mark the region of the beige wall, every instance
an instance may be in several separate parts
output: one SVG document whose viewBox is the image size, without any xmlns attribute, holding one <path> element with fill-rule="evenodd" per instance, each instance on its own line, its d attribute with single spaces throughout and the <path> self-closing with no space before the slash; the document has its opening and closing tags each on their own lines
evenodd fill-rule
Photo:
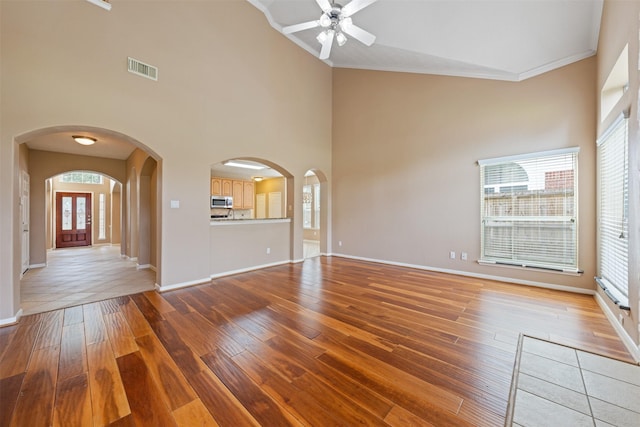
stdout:
<svg viewBox="0 0 640 427">
<path fill-rule="evenodd" d="M 258 158 L 275 163 L 293 175 L 292 194 L 301 193 L 301 178 L 307 169 L 331 170 L 331 69 L 272 29 L 262 13 L 244 0 L 197 2 L 154 2 L 151 10 L 148 2 L 114 1 L 110 13 L 85 2 L 0 2 L 1 78 L 2 101 L 0 105 L 0 199 L 6 199 L 0 212 L 0 239 L 3 243 L 0 259 L 0 319 L 15 317 L 19 306 L 19 242 L 16 217 L 18 145 L 29 132 L 56 126 L 91 126 L 123 134 L 158 158 L 159 245 L 162 249 L 157 282 L 162 286 L 205 280 L 210 276 L 209 205 L 210 165 L 231 158 Z M 291 254 L 300 259 L 302 251 L 301 201 L 291 199 L 293 217 L 290 234 Z M 159 80 L 155 82 L 126 72 L 127 55 L 159 67 Z M 170 200 L 180 201 L 180 209 L 170 209 Z"/>
<path fill-rule="evenodd" d="M 121 244 L 121 226 L 122 212 L 121 208 L 122 188 L 122 183 L 115 183 L 112 189 L 111 194 L 111 227 L 109 231 L 111 242 L 114 244 Z"/>
<path fill-rule="evenodd" d="M 47 233 L 47 218 L 51 217 L 46 213 L 48 199 L 50 206 L 53 202 L 53 192 L 46 188 L 46 180 L 65 172 L 76 170 L 92 171 L 103 174 L 116 180 L 125 180 L 125 161 L 121 160 L 56 153 L 38 150 L 29 150 L 29 172 L 31 176 L 31 184 L 30 199 L 31 203 L 30 220 L 30 250 L 31 264 L 44 264 L 46 260 L 46 250 L 50 246 L 51 239 L 55 238 L 51 232 Z M 92 237 L 97 240 L 97 233 Z"/>
<path fill-rule="evenodd" d="M 604 6 L 598 50 L 598 68 L 596 89 L 599 94 L 604 83 L 625 45 L 628 44 L 629 88 L 607 117 L 601 117 L 598 123 L 598 135 L 602 134 L 613 121 L 626 109 L 630 109 L 629 130 L 629 160 L 630 164 L 629 201 L 629 299 L 630 313 L 618 310 L 599 287 L 597 291 L 608 305 L 618 320 L 623 319 L 622 326 L 636 344 L 640 344 L 639 330 L 640 326 L 640 164 L 640 112 L 638 108 L 640 86 L 639 57 L 639 31 L 640 1 L 618 1 L 606 0 Z"/>
<path fill-rule="evenodd" d="M 595 258 L 595 92 L 596 60 L 591 58 L 519 83 L 474 79 L 383 72 L 334 69 L 333 102 L 333 183 L 332 187 L 333 251 L 348 255 L 446 270 L 516 279 L 522 281 L 557 285 L 586 290 L 594 290 Z M 483 266 L 476 263 L 480 255 L 480 175 L 476 161 L 481 159 L 579 146 L 579 267 L 584 270 L 583 276 L 577 276 L 501 267 Z M 468 261 L 459 260 L 461 251 L 468 252 Z M 449 251 L 456 251 L 457 260 L 449 259 Z"/>
<path fill-rule="evenodd" d="M 266 221 L 228 222 L 220 222 L 211 226 L 212 232 L 210 236 L 210 252 L 211 256 L 210 275 L 214 276 L 225 273 L 268 266 L 290 261 L 289 245 L 290 241 L 290 223 L 285 219 L 283 223 L 278 220 L 264 220 Z"/>
</svg>

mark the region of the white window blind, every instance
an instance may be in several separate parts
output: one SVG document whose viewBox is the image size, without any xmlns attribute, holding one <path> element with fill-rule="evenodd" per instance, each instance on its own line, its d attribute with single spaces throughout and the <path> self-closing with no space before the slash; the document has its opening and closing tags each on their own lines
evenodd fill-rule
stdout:
<svg viewBox="0 0 640 427">
<path fill-rule="evenodd" d="M 577 273 L 577 160 L 578 148 L 565 149 L 479 161 L 481 178 L 481 262 L 550 269 Z"/>
<path fill-rule="evenodd" d="M 598 232 L 598 275 L 597 279 L 606 288 L 615 288 L 626 300 L 628 296 L 628 208 L 629 204 L 628 191 L 628 131 L 627 120 L 621 115 L 598 141 L 597 159 L 598 171 L 598 201 L 599 205 Z M 613 297 L 616 302 L 621 298 Z"/>
</svg>

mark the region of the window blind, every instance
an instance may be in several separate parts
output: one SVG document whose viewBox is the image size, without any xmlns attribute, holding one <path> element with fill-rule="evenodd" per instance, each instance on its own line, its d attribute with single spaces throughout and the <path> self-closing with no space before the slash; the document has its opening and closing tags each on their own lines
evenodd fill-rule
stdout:
<svg viewBox="0 0 640 427">
<path fill-rule="evenodd" d="M 578 272 L 577 259 L 577 160 L 578 148 L 573 148 L 479 161 L 481 178 L 481 262 L 497 263 L 574 272 Z"/>
<path fill-rule="evenodd" d="M 598 275 L 597 280 L 604 282 L 606 288 L 614 287 L 624 298 L 628 298 L 628 209 L 629 205 L 628 184 L 628 131 L 627 120 L 621 115 L 598 141 L 597 159 L 598 171 L 598 203 L 599 207 L 598 230 Z"/>
</svg>

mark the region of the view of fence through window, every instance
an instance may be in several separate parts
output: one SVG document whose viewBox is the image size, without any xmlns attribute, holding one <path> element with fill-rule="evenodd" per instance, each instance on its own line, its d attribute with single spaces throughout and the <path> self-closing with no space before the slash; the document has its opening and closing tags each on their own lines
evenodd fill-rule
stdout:
<svg viewBox="0 0 640 427">
<path fill-rule="evenodd" d="M 489 160 L 479 162 L 481 169 L 482 192 L 481 196 L 482 214 L 482 261 L 505 263 L 518 265 L 567 270 L 577 270 L 577 183 L 576 176 L 577 150 L 566 150 Z"/>
</svg>

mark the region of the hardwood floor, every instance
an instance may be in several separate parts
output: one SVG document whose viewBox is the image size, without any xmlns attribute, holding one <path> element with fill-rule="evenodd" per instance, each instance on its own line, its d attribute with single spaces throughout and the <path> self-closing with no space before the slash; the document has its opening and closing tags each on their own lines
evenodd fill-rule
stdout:
<svg viewBox="0 0 640 427">
<path fill-rule="evenodd" d="M 0 426 L 105 426 L 207 426 L 361 425 L 436 426 L 503 425 L 519 332 L 630 361 L 630 356 L 592 297 L 338 258 L 317 257 L 298 264 L 281 266 L 219 279 L 210 284 L 159 294 L 153 291 L 27 316 L 16 325 L 0 329 Z"/>
</svg>

